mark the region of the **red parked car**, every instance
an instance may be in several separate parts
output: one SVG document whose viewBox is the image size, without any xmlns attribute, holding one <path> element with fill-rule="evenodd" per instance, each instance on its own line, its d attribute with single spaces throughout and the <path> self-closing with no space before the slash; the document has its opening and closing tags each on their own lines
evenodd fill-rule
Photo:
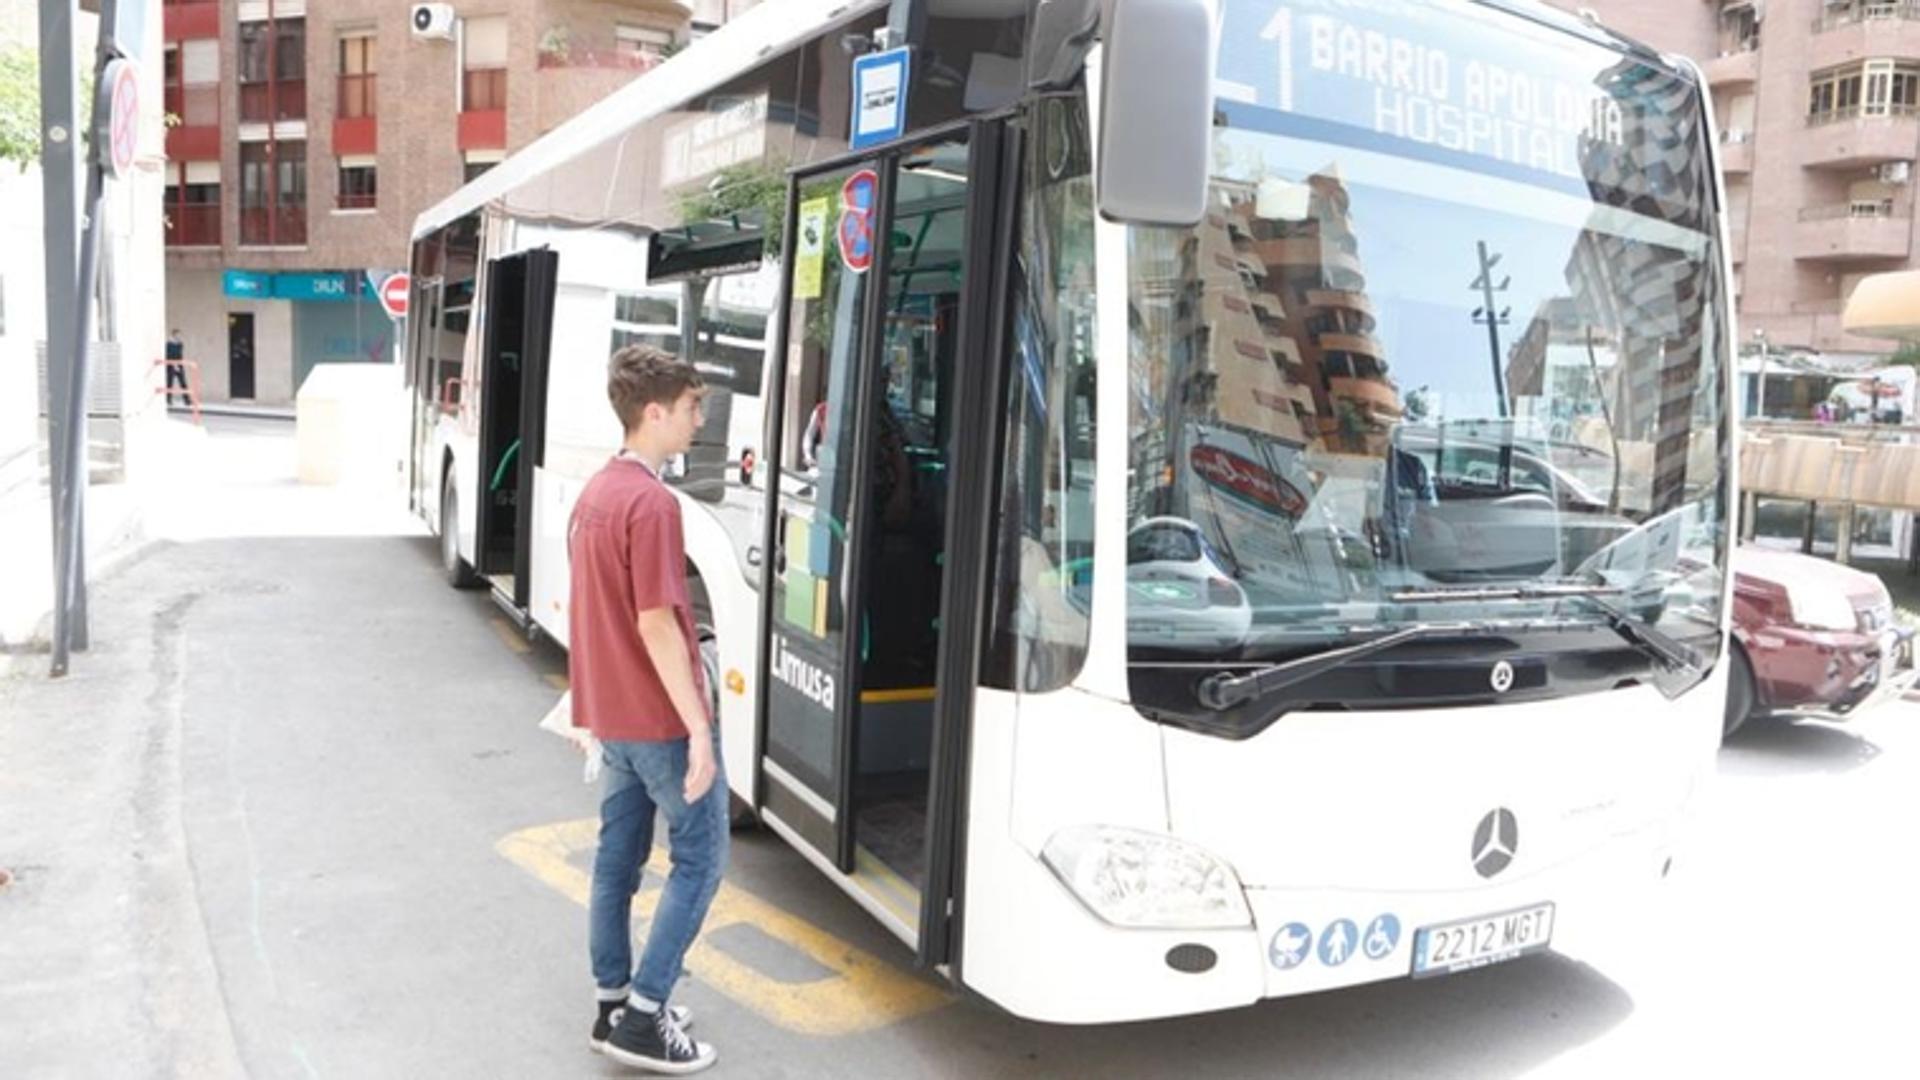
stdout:
<svg viewBox="0 0 1920 1080">
<path fill-rule="evenodd" d="M 1911 631 L 1897 625 L 1889 592 L 1877 577 L 1838 564 L 1798 554 L 1742 546 L 1735 553 L 1732 668 L 1727 699 L 1724 734 L 1730 736 L 1750 719 L 1772 715 L 1808 716 L 1832 720 L 1849 718 L 1861 709 L 1906 692 L 1916 680 Z"/>
</svg>

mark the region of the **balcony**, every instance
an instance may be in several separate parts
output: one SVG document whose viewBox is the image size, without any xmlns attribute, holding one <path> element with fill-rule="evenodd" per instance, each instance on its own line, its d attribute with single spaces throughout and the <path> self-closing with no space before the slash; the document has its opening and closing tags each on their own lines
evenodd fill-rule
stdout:
<svg viewBox="0 0 1920 1080">
<path fill-rule="evenodd" d="M 335 155 L 349 155 L 372 154 L 377 153 L 377 121 L 373 116 L 335 119 L 332 130 L 332 147 Z"/>
<path fill-rule="evenodd" d="M 1282 300 L 1276 295 L 1267 291 L 1259 291 L 1252 294 L 1251 301 L 1256 315 L 1259 319 L 1283 322 L 1287 319 L 1286 309 Z"/>
<path fill-rule="evenodd" d="M 198 0 L 198 2 L 168 3 L 163 7 L 163 40 L 168 43 L 190 40 L 219 39 L 220 0 Z"/>
<path fill-rule="evenodd" d="M 490 149 L 506 149 L 506 114 L 504 110 L 470 111 L 460 113 L 457 122 L 456 142 L 459 150 Z"/>
<path fill-rule="evenodd" d="M 628 72 L 636 76 L 644 73 L 664 62 L 663 57 L 622 47 L 611 41 L 586 42 L 569 39 L 558 43 L 542 47 L 537 54 L 537 68 L 542 70 L 557 69 L 602 69 Z"/>
<path fill-rule="evenodd" d="M 1379 342 L 1366 334 L 1328 331 L 1318 335 L 1318 345 L 1324 352 L 1338 352 L 1368 357 L 1378 361 L 1386 360 L 1386 352 Z"/>
<path fill-rule="evenodd" d="M 1701 65 L 1709 86 L 1715 88 L 1732 88 L 1750 85 L 1756 82 L 1758 65 L 1757 40 L 1735 46 L 1731 51 L 1707 60 Z"/>
<path fill-rule="evenodd" d="M 307 240 L 306 219 L 306 208 L 303 203 L 271 207 L 258 207 L 242 208 L 240 215 L 240 244 L 252 246 L 304 246 Z"/>
<path fill-rule="evenodd" d="M 1366 323 L 1371 324 L 1374 310 L 1369 298 L 1364 293 L 1342 290 L 1309 290 L 1304 296 L 1309 306 L 1324 308 L 1333 308 L 1357 312 L 1367 316 Z"/>
<path fill-rule="evenodd" d="M 1851 203 L 1808 208 L 1801 213 L 1795 239 L 1795 259 L 1806 262 L 1843 263 L 1905 260 L 1911 251 L 1912 225 L 1910 208 L 1879 201 L 1860 201 Z"/>
<path fill-rule="evenodd" d="M 1858 106 L 1809 117 L 1802 159 L 1807 168 L 1854 169 L 1900 160 L 1912 160 L 1920 140 L 1920 109 L 1904 105 L 1878 107 L 1873 115 Z"/>
<path fill-rule="evenodd" d="M 1830 13 L 1815 20 L 1809 68 L 1816 71 L 1873 58 L 1920 59 L 1920 2 L 1861 3 L 1850 9 Z"/>
<path fill-rule="evenodd" d="M 174 247 L 217 247 L 220 243 L 220 216 L 221 208 L 220 204 L 186 204 L 168 203 L 165 208 L 165 244 Z"/>
<path fill-rule="evenodd" d="M 1750 175 L 1753 168 L 1753 144 L 1750 132 L 1735 129 L 1722 130 L 1718 158 L 1721 173 L 1726 176 Z"/>
<path fill-rule="evenodd" d="M 1343 275 L 1351 279 L 1360 279 L 1364 275 L 1358 258 L 1335 245 L 1325 244 L 1317 236 L 1304 236 L 1262 241 L 1255 245 L 1260 260 L 1266 267 L 1317 268 L 1322 272 L 1322 280 L 1330 282 L 1336 275 Z"/>
<path fill-rule="evenodd" d="M 244 123 L 264 123 L 288 120 L 302 120 L 306 118 L 306 89 L 304 80 L 282 80 L 240 84 L 240 121 Z"/>
</svg>

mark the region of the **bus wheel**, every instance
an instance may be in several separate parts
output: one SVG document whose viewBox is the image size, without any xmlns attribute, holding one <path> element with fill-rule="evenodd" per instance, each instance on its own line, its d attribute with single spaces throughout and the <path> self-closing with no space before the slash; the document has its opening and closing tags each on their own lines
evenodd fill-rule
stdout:
<svg viewBox="0 0 1920 1080">
<path fill-rule="evenodd" d="M 1730 739 L 1753 717 L 1756 710 L 1757 693 L 1751 666 L 1742 649 L 1730 641 L 1729 650 L 1731 663 L 1723 722 L 1723 741 Z"/>
<path fill-rule="evenodd" d="M 441 557 L 444 573 L 449 584 L 456 589 L 470 589 L 479 585 L 479 579 L 470 566 L 459 554 L 457 541 L 458 499 L 453 481 L 449 478 L 443 484 L 443 491 L 440 522 L 441 544 Z"/>
</svg>

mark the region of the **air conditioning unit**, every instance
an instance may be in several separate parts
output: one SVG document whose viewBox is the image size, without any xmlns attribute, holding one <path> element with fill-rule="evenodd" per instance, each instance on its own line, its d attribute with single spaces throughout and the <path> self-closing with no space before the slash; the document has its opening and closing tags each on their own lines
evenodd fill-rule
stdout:
<svg viewBox="0 0 1920 1080">
<path fill-rule="evenodd" d="M 1878 172 L 1880 181 L 1889 184 L 1906 184 L 1911 180 L 1913 163 L 1909 161 L 1895 161 L 1880 165 Z"/>
<path fill-rule="evenodd" d="M 452 39 L 455 31 L 456 17 L 453 7 L 445 3 L 417 3 L 412 6 L 410 14 L 410 24 L 412 36 L 417 39 Z"/>
</svg>

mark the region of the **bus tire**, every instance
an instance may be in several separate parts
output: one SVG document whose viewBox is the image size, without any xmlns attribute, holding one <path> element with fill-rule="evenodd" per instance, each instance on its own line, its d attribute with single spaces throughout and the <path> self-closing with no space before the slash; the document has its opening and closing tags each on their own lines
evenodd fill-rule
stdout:
<svg viewBox="0 0 1920 1080">
<path fill-rule="evenodd" d="M 1752 668 L 1741 647 L 1729 638 L 1730 670 L 1723 720 L 1723 742 L 1732 738 L 1746 724 L 1756 716 L 1758 695 Z"/>
<path fill-rule="evenodd" d="M 440 524 L 440 551 L 443 572 L 449 585 L 453 588 L 463 590 L 475 588 L 481 583 L 471 566 L 459 555 L 457 539 L 458 497 L 450 475 L 443 483 Z"/>
</svg>

